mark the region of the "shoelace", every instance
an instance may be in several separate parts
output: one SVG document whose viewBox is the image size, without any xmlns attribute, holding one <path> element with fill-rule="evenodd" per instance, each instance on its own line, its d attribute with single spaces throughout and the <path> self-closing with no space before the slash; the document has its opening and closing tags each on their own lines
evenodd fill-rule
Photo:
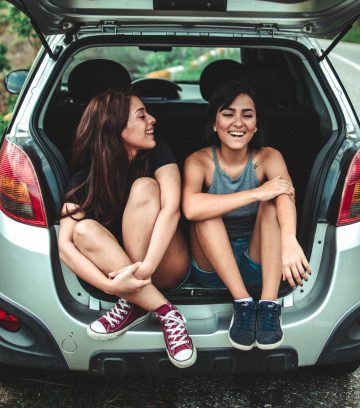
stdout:
<svg viewBox="0 0 360 408">
<path fill-rule="evenodd" d="M 160 317 L 166 328 L 166 332 L 170 334 L 168 336 L 170 340 L 169 343 L 171 347 L 172 352 L 176 348 L 182 345 L 189 343 L 188 336 L 185 325 L 186 319 L 176 310 L 172 310 L 165 315 Z"/>
<path fill-rule="evenodd" d="M 278 321 L 276 314 L 277 314 L 277 311 L 275 307 L 271 308 L 262 309 L 259 314 L 260 323 L 263 330 L 268 331 L 274 331 L 277 329 Z"/>
<path fill-rule="evenodd" d="M 119 299 L 117 303 L 113 306 L 107 314 L 103 316 L 110 324 L 112 328 L 114 326 L 114 322 L 116 324 L 120 323 L 118 319 L 123 320 L 124 318 L 123 314 L 127 314 L 128 312 L 129 311 L 125 309 L 130 309 L 131 305 L 125 300 L 123 299 Z"/>
<path fill-rule="evenodd" d="M 251 306 L 247 305 L 249 306 L 241 306 L 241 310 L 240 312 L 235 314 L 235 324 L 239 329 L 250 330 L 253 328 L 255 312 L 255 310 L 249 309 L 247 309 Z"/>
</svg>

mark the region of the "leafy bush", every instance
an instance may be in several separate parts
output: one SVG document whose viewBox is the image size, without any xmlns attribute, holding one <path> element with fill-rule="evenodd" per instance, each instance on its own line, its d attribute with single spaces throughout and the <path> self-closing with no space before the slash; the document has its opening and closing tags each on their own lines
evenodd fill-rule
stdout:
<svg viewBox="0 0 360 408">
<path fill-rule="evenodd" d="M 0 45 L 0 72 L 7 69 L 10 69 L 10 67 L 7 57 L 6 59 L 7 48 L 5 45 L 1 44 Z"/>
</svg>

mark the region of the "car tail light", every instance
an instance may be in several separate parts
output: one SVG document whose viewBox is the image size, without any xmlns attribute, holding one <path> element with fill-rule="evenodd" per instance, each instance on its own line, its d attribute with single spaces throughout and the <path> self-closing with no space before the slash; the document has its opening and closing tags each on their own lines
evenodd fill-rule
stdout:
<svg viewBox="0 0 360 408">
<path fill-rule="evenodd" d="M 31 161 L 24 151 L 16 145 L 6 140 L 5 139 L 0 152 L 0 210 L 13 219 L 32 225 L 47 227 L 47 222 L 43 200 L 38 179 Z"/>
<path fill-rule="evenodd" d="M 19 331 L 21 326 L 21 322 L 20 319 L 13 315 L 14 314 L 9 313 L 2 309 L 0 309 L 0 327 L 6 330 L 11 332 L 15 332 Z"/>
<path fill-rule="evenodd" d="M 347 174 L 343 191 L 337 223 L 338 226 L 344 225 L 358 221 L 360 221 L 360 151 L 358 151 L 354 157 L 349 167 L 348 174 Z"/>
</svg>

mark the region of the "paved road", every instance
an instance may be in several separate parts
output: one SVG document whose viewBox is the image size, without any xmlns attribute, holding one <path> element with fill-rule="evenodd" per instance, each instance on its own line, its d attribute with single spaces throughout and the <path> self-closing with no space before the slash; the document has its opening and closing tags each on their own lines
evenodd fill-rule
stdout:
<svg viewBox="0 0 360 408">
<path fill-rule="evenodd" d="M 332 51 L 329 56 L 330 60 L 334 66 L 348 94 L 359 117 L 360 117 L 360 45 L 357 44 L 341 42 Z M 320 41 L 323 47 L 327 46 L 330 42 L 322 40 L 324 41 Z"/>
<path fill-rule="evenodd" d="M 22 373 L 13 379 L 8 379 L 2 384 L 0 379 L 0 408 L 140 408 L 331 408 L 360 408 L 360 369 L 354 374 L 337 378 L 318 374 L 302 369 L 297 372 L 275 377 L 261 375 L 242 377 L 171 379 L 133 379 L 129 378 L 107 379 L 81 374 L 48 374 Z"/>
</svg>

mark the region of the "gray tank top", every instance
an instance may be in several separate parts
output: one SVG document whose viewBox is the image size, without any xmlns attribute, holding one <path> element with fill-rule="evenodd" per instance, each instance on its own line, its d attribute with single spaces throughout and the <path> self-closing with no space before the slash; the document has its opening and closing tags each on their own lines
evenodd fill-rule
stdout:
<svg viewBox="0 0 360 408">
<path fill-rule="evenodd" d="M 254 166 L 252 162 L 252 151 L 249 151 L 249 155 L 247 163 L 242 173 L 237 178 L 233 179 L 222 170 L 219 164 L 215 145 L 212 146 L 212 151 L 215 167 L 211 184 L 208 190 L 208 193 L 215 194 L 228 194 L 251 189 L 257 188 L 260 184 L 257 178 Z M 224 222 L 229 238 L 234 239 L 240 238 L 247 239 L 251 237 L 254 227 L 259 204 L 257 201 L 224 214 L 223 217 Z"/>
</svg>

